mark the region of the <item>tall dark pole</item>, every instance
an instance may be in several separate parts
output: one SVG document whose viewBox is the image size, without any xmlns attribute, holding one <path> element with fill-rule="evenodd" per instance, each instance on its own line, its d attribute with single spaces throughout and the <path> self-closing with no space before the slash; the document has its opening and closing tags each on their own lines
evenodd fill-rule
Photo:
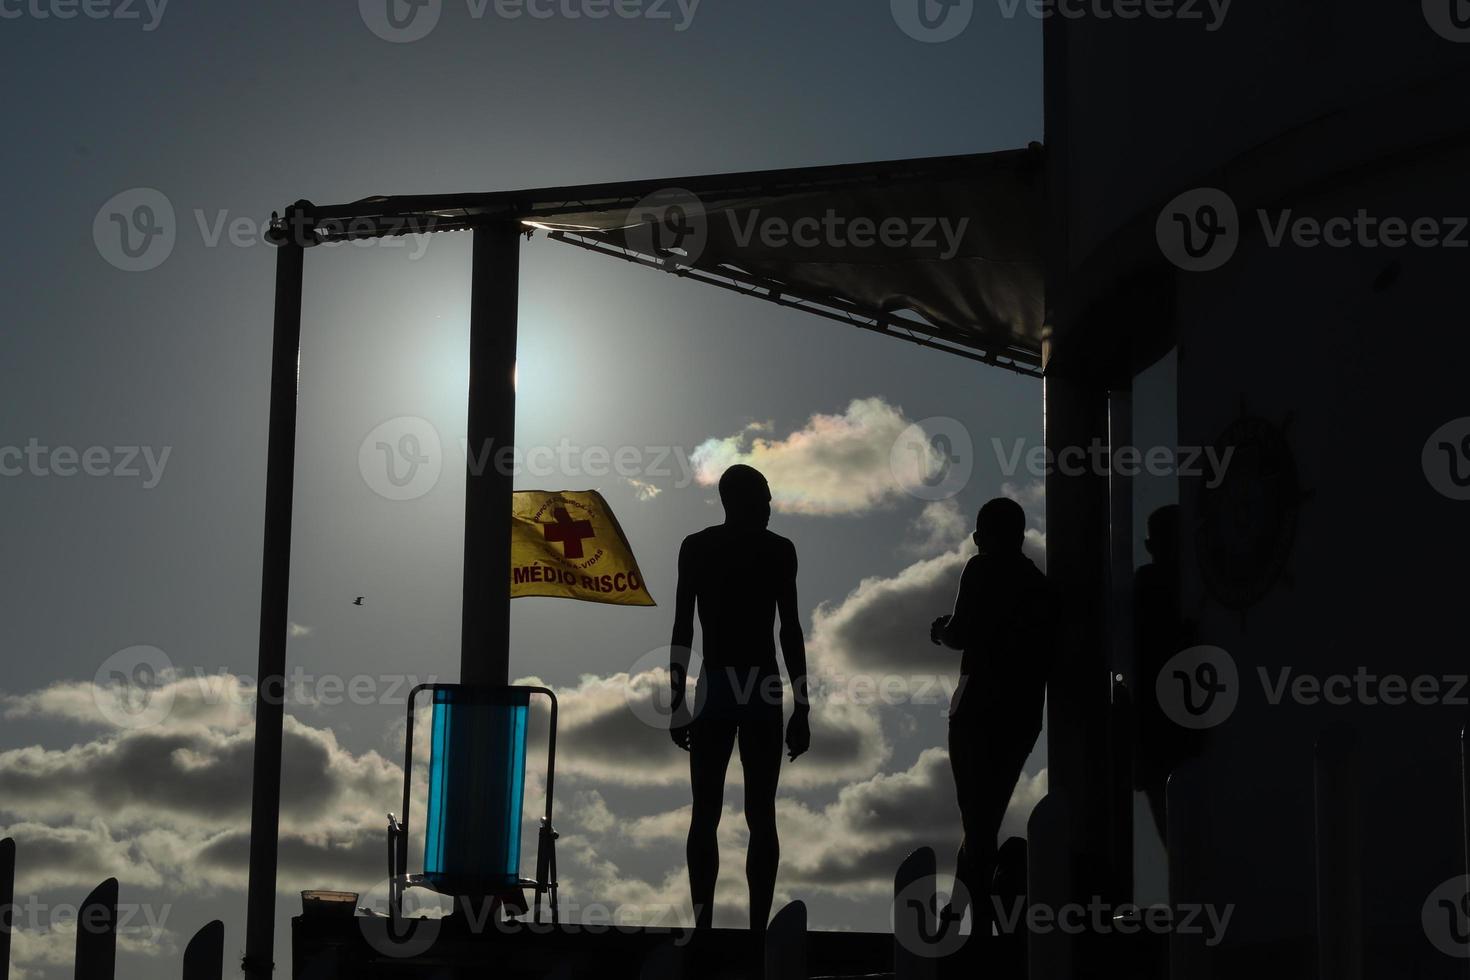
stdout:
<svg viewBox="0 0 1470 980">
<path fill-rule="evenodd" d="M 245 955 L 241 966 L 247 980 L 268 980 L 272 977 L 285 674 L 301 318 L 304 233 L 293 219 L 299 212 L 287 209 L 287 239 L 278 243 L 272 359 L 260 617 Z"/>
<path fill-rule="evenodd" d="M 503 685 L 509 683 L 509 559 L 513 485 L 511 458 L 515 434 L 515 372 L 520 225 L 510 222 L 485 225 L 474 230 L 469 365 L 467 481 L 466 486 L 462 624 L 461 683 L 469 685 Z"/>
</svg>

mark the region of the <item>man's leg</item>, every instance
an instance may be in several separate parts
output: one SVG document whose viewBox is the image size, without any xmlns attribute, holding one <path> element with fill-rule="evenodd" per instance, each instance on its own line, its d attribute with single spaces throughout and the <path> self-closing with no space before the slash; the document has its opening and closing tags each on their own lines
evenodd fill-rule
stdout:
<svg viewBox="0 0 1470 980">
<path fill-rule="evenodd" d="M 745 815 L 749 830 L 746 870 L 749 890 L 750 926 L 752 932 L 763 933 L 769 921 L 779 863 L 780 852 L 775 807 L 783 747 L 783 721 L 780 707 L 752 712 L 740 726 L 738 736 L 744 780 Z"/>
<path fill-rule="evenodd" d="M 952 720 L 949 727 L 949 755 L 961 817 L 963 837 L 957 856 L 955 876 L 962 889 L 956 889 L 960 894 L 952 896 L 953 912 L 962 915 L 971 899 L 984 902 L 985 880 L 976 859 L 984 860 L 982 854 L 985 829 L 981 817 L 982 810 L 975 761 L 977 735 L 970 727 Z"/>
<path fill-rule="evenodd" d="M 690 764 L 692 795 L 692 815 L 686 850 L 696 928 L 707 929 L 712 926 L 715 891 L 719 869 L 718 830 L 723 804 L 723 792 L 728 764 L 735 740 L 736 730 L 733 723 L 704 717 L 695 722 L 690 745 Z"/>
<path fill-rule="evenodd" d="M 983 846 L 975 849 L 971 857 L 973 872 L 982 883 L 980 892 L 975 893 L 977 906 L 973 922 L 974 930 L 983 938 L 989 938 L 994 921 L 995 909 L 991 897 L 998 852 L 998 837 L 1010 801 L 1037 736 L 1017 737 L 1013 732 L 984 740 L 979 743 L 980 758 L 976 760 L 976 775 L 978 802 L 977 831 Z"/>
<path fill-rule="evenodd" d="M 1009 802 L 1035 739 L 1018 738 L 1014 733 L 995 734 L 981 727 L 951 721 L 949 736 L 950 756 L 965 837 L 957 859 L 956 878 L 972 903 L 972 943 L 980 947 L 989 937 L 994 918 L 991 888 L 998 848 L 997 839 Z M 955 912 L 962 912 L 963 898 L 955 898 Z"/>
</svg>

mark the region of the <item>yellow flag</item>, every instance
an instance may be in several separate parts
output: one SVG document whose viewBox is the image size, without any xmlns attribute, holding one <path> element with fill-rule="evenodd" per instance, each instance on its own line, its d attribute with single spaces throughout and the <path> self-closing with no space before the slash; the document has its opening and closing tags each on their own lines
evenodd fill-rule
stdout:
<svg viewBox="0 0 1470 980">
<path fill-rule="evenodd" d="M 648 591 L 626 536 L 603 498 L 595 491 L 518 491 L 514 494 L 511 551 L 511 597 L 546 596 L 625 605 L 652 606 L 656 604 Z"/>
</svg>

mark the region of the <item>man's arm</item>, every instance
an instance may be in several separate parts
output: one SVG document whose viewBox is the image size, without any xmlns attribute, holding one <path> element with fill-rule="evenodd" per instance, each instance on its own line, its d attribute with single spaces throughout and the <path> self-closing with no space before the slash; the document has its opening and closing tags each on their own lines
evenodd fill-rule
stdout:
<svg viewBox="0 0 1470 980">
<path fill-rule="evenodd" d="M 952 614 L 935 619 L 931 627 L 931 640 L 954 650 L 962 650 L 970 627 L 970 621 L 977 598 L 976 591 L 978 587 L 979 568 L 976 558 L 971 558 L 963 571 Z"/>
<path fill-rule="evenodd" d="M 670 644 L 670 668 L 671 700 L 670 733 L 676 745 L 688 751 L 690 740 L 690 715 L 686 703 L 686 682 L 692 654 L 695 602 L 696 598 L 693 549 L 687 537 L 681 546 L 678 563 L 674 622 Z"/>
<path fill-rule="evenodd" d="M 779 640 L 788 675 L 793 689 L 794 711 L 787 730 L 786 743 L 792 760 L 806 752 L 810 745 L 808 676 L 803 634 L 799 617 L 796 586 L 797 558 L 794 547 L 788 541 L 789 557 L 780 575 L 776 597 L 780 621 Z"/>
</svg>

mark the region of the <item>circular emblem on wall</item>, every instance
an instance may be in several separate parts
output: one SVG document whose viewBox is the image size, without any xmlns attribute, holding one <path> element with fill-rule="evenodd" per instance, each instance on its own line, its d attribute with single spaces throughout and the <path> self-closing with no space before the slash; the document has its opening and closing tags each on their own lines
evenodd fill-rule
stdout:
<svg viewBox="0 0 1470 980">
<path fill-rule="evenodd" d="M 1196 531 L 1196 553 L 1201 578 L 1208 594 L 1227 608 L 1241 612 L 1262 599 L 1283 576 L 1294 542 L 1302 494 L 1294 455 L 1285 434 L 1290 419 L 1280 425 L 1244 412 L 1222 432 L 1215 446 L 1220 468 L 1213 486 L 1206 482 L 1200 489 L 1199 521 Z"/>
</svg>

